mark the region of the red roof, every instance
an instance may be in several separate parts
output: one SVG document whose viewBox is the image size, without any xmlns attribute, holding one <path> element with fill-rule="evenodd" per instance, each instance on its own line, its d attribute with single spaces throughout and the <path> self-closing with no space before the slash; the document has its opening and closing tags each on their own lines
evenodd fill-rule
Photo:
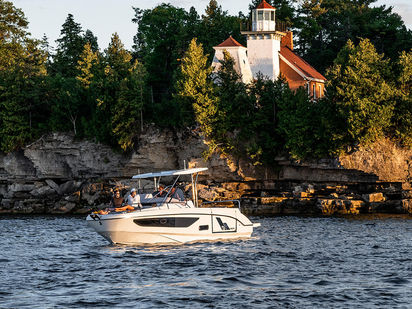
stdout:
<svg viewBox="0 0 412 309">
<path fill-rule="evenodd" d="M 326 80 L 326 78 L 304 60 L 293 52 L 291 49 L 286 46 L 281 46 L 280 53 L 287 60 L 299 70 L 307 77 L 324 80 Z"/>
<path fill-rule="evenodd" d="M 236 46 L 245 47 L 242 45 L 233 38 L 232 37 L 231 35 L 230 37 L 216 47 L 234 47 Z"/>
<path fill-rule="evenodd" d="M 276 9 L 273 7 L 264 0 L 257 6 L 257 9 Z"/>
</svg>

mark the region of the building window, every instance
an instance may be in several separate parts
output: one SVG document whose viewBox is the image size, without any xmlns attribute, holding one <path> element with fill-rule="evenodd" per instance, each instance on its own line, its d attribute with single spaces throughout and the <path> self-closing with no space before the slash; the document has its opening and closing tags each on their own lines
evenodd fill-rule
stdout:
<svg viewBox="0 0 412 309">
<path fill-rule="evenodd" d="M 307 82 L 307 91 L 309 97 L 310 95 L 310 84 L 311 83 Z"/>
<path fill-rule="evenodd" d="M 313 87 L 313 98 L 316 99 L 316 84 L 314 84 Z"/>
<path fill-rule="evenodd" d="M 319 99 L 322 95 L 322 85 L 319 85 Z"/>
<path fill-rule="evenodd" d="M 269 21 L 270 19 L 270 12 L 265 12 L 265 20 Z"/>
<path fill-rule="evenodd" d="M 275 19 L 275 13 L 273 10 L 271 13 L 271 20 L 274 21 Z"/>
<path fill-rule="evenodd" d="M 258 20 L 263 20 L 263 11 L 258 11 Z"/>
</svg>

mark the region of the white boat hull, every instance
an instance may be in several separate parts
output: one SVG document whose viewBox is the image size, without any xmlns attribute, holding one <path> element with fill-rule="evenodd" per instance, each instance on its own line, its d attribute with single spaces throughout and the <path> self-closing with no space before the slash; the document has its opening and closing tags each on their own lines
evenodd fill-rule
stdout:
<svg viewBox="0 0 412 309">
<path fill-rule="evenodd" d="M 236 208 L 190 208 L 172 207 L 170 205 L 146 209 L 129 213 L 123 213 L 102 215 L 92 214 L 87 217 L 87 223 L 101 235 L 112 243 L 117 244 L 135 245 L 136 244 L 158 244 L 183 243 L 201 241 L 209 241 L 225 239 L 246 238 L 251 237 L 254 227 L 253 223 Z"/>
</svg>

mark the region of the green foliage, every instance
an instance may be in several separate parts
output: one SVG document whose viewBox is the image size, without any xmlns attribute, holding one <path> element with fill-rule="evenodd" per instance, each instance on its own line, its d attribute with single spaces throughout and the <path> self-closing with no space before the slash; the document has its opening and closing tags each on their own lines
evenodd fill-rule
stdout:
<svg viewBox="0 0 412 309">
<path fill-rule="evenodd" d="M 28 22 L 26 19 L 22 10 L 18 9 L 14 7 L 12 2 L 1 0 L 0 3 L 0 17 L 1 15 L 0 24 L 0 40 L 3 45 L 6 42 L 14 42 L 23 43 L 26 41 L 28 34 L 27 32 Z"/>
<path fill-rule="evenodd" d="M 94 138 L 98 141 L 103 142 L 126 151 L 133 148 L 140 126 L 142 108 L 146 100 L 146 73 L 144 67 L 136 61 L 132 61 L 132 56 L 124 47 L 116 32 L 112 37 L 110 44 L 103 55 L 93 51 L 90 43 L 86 44 L 77 66 L 78 75 L 76 77 L 79 98 L 82 103 L 78 110 L 81 111 L 81 115 L 88 115 L 81 120 L 82 134 L 90 138 Z M 72 85 L 73 89 L 77 86 Z"/>
<path fill-rule="evenodd" d="M 316 158 L 326 157 L 336 152 L 336 144 L 331 133 L 337 123 L 333 111 L 333 107 L 325 100 L 311 101 L 305 89 L 301 88 L 294 93 L 288 88 L 284 90 L 284 94 L 279 102 L 278 124 L 277 129 L 278 134 L 282 137 L 285 142 L 284 146 L 293 159 Z"/>
<path fill-rule="evenodd" d="M 282 101 L 289 90 L 283 79 L 275 81 L 265 78 L 259 74 L 257 78 L 253 83 L 249 85 L 247 92 L 250 96 L 251 109 L 248 116 L 245 120 L 243 138 L 245 146 L 245 152 L 250 160 L 256 165 L 267 164 L 273 164 L 275 156 L 283 149 L 284 142 L 282 136 L 275 132 L 279 122 L 279 105 L 281 99 Z"/>
<path fill-rule="evenodd" d="M 97 52 L 99 49 L 97 37 L 95 36 L 94 35 L 92 31 L 88 29 L 85 33 L 83 38 L 84 40 L 84 44 L 90 44 L 90 47 L 93 52 Z"/>
<path fill-rule="evenodd" d="M 386 57 L 396 60 L 400 51 L 405 50 L 409 50 L 412 46 L 412 32 L 406 28 L 404 23 L 398 14 L 392 12 L 392 7 L 378 6 L 380 7 L 369 7 L 376 0 L 304 0 L 299 8 L 299 16 L 294 25 L 297 31 L 297 50 L 309 63 L 322 72 L 332 64 L 338 53 L 343 47 L 349 39 L 356 44 L 359 42 L 359 38 L 369 38 L 376 47 L 379 53 L 384 53 Z"/>
<path fill-rule="evenodd" d="M 129 151 L 135 147 L 143 122 L 154 122 L 158 125 L 176 128 L 198 124 L 207 141 L 211 152 L 217 149 L 227 154 L 248 159 L 253 165 L 273 164 L 277 154 L 286 151 L 295 159 L 332 155 L 372 141 L 384 134 L 395 137 L 408 147 L 412 146 L 411 59 L 412 35 L 398 15 L 384 6 L 370 7 L 374 0 L 304 0 L 295 7 L 290 0 L 267 1 L 277 9 L 277 20 L 286 21 L 297 33 L 297 50 L 315 67 L 323 71 L 333 64 L 328 71 L 327 98 L 316 101 L 309 99 L 305 90 L 291 91 L 283 79 L 272 81 L 259 76 L 250 84 L 244 85 L 233 67 L 234 61 L 226 52 L 218 72 L 211 74 L 210 61 L 214 54 L 213 48 L 231 35 L 245 45 L 245 37 L 240 34 L 239 23 L 246 20 L 242 14 L 231 16 L 214 0 L 210 0 L 201 18 L 193 7 L 188 11 L 165 3 L 148 10 L 135 9 L 135 22 L 138 26 L 133 55 L 125 49 L 117 34 L 113 35 L 110 46 L 100 53 L 96 38 L 90 30 L 84 31 L 70 13 L 63 25 L 54 56 L 45 36 L 41 42 L 31 39 L 27 30 L 28 23 L 22 11 L 15 8 L 11 2 L 0 0 L 0 146 L 3 151 L 13 151 L 47 131 L 72 131 L 78 137 L 87 137 Z M 253 9 L 261 0 L 252 0 Z"/>
<path fill-rule="evenodd" d="M 169 4 L 160 4 L 153 9 L 143 10 L 135 8 L 136 15 L 133 21 L 138 24 L 138 31 L 134 39 L 135 56 L 143 62 L 149 74 L 148 81 L 151 91 L 152 103 L 145 107 L 145 113 L 149 115 L 149 119 L 159 125 L 177 127 L 182 124 L 179 104 L 172 96 L 176 80 L 180 78 L 178 68 L 185 51 L 190 42 L 194 37 L 198 37 L 210 61 L 215 53 L 212 47 L 220 43 L 232 34 L 237 39 L 243 43 L 244 37 L 240 35 L 240 18 L 230 16 L 218 6 L 217 1 L 211 0 L 204 15 L 200 19 L 193 6 L 188 13 L 183 9 L 177 8 Z M 163 117 L 166 113 L 169 117 Z M 182 118 L 187 119 L 186 115 Z M 186 108 L 183 113 L 187 112 Z"/>
<path fill-rule="evenodd" d="M 219 86 L 216 88 L 217 104 L 216 120 L 214 122 L 214 138 L 222 151 L 229 153 L 236 153 L 238 150 L 241 151 L 240 146 L 243 135 L 242 129 L 246 123 L 245 121 L 250 117 L 251 102 L 247 93 L 247 86 L 241 82 L 240 75 L 234 70 L 234 60 L 228 52 L 224 51 L 224 58 L 220 63 L 221 65 L 215 77 L 215 83 Z"/>
<path fill-rule="evenodd" d="M 274 157 L 280 146 L 280 141 L 275 132 L 276 117 L 275 113 L 279 96 L 287 88 L 282 81 L 274 82 L 259 76 L 256 82 L 249 85 L 242 83 L 239 75 L 233 68 L 234 61 L 226 51 L 219 70 L 214 76 L 215 86 L 211 85 L 208 79 L 209 70 L 206 66 L 199 70 L 201 72 L 200 76 L 196 76 L 197 67 L 190 64 L 195 59 L 201 59 L 202 64 L 206 65 L 206 56 L 199 57 L 202 53 L 194 40 L 187 55 L 193 56 L 183 63 L 189 64 L 184 70 L 191 78 L 180 89 L 180 94 L 183 98 L 188 93 L 193 105 L 197 121 L 200 125 L 201 129 L 207 140 L 210 154 L 217 149 L 226 154 L 249 159 L 254 164 L 272 164 Z"/>
<path fill-rule="evenodd" d="M 394 116 L 392 121 L 395 135 L 401 140 L 402 144 L 412 149 L 412 91 L 411 93 L 412 85 L 412 50 L 408 52 L 403 51 L 400 56 L 397 64 L 399 73 L 397 83 L 399 91 L 394 113 Z"/>
<path fill-rule="evenodd" d="M 177 81 L 176 86 L 176 93 L 175 98 L 179 105 L 180 113 L 182 116 L 182 123 L 185 125 L 192 125 L 194 122 L 194 116 L 193 105 L 199 112 L 205 101 L 209 102 L 211 97 L 213 96 L 212 91 L 213 86 L 209 78 L 212 70 L 207 61 L 207 56 L 204 54 L 202 44 L 198 44 L 195 37 L 191 42 L 181 62 L 180 71 L 180 77 Z M 203 123 L 204 116 L 199 114 L 198 122 Z"/>
<path fill-rule="evenodd" d="M 169 4 L 161 4 L 153 9 L 143 10 L 136 9 L 136 16 L 134 20 L 138 25 L 138 32 L 134 38 L 135 46 L 134 46 L 138 59 L 144 62 L 147 69 L 150 73 L 148 81 L 152 88 L 153 97 L 155 104 L 149 112 L 156 113 L 163 98 L 170 98 L 174 74 L 178 66 L 178 61 L 182 56 L 192 37 L 185 32 L 185 25 L 189 17 L 187 13 L 184 9 L 177 8 Z"/>
<path fill-rule="evenodd" d="M 59 39 L 56 40 L 57 45 L 55 57 L 54 55 L 53 60 L 54 60 L 53 67 L 53 71 L 65 77 L 75 77 L 77 73 L 76 68 L 85 43 L 85 41 L 82 35 L 83 32 L 79 23 L 76 23 L 72 14 L 68 14 L 65 22 L 62 27 Z"/>
<path fill-rule="evenodd" d="M 378 54 L 373 45 L 368 39 L 363 39 L 356 47 L 350 40 L 341 51 L 334 63 L 334 65 L 328 72 L 327 96 L 331 104 L 336 105 L 338 114 L 345 123 L 344 131 L 336 133 L 342 135 L 341 140 L 344 145 L 355 145 L 359 143 L 368 143 L 383 135 L 391 125 L 391 119 L 393 114 L 395 90 L 393 85 L 391 85 L 386 81 L 391 69 L 388 61 L 383 59 L 383 55 Z"/>
<path fill-rule="evenodd" d="M 145 99 L 144 87 L 145 88 L 146 71 L 143 65 L 136 61 L 130 68 L 128 76 L 123 79 L 120 83 L 118 98 L 114 106 L 112 125 L 113 127 L 113 133 L 120 147 L 125 151 L 133 149 L 133 147 L 138 138 L 140 131 L 139 125 L 141 125 L 142 110 Z"/>
<path fill-rule="evenodd" d="M 244 16 L 230 16 L 227 11 L 222 10 L 222 7 L 218 4 L 216 0 L 210 0 L 208 5 L 206 8 L 204 16 L 203 14 L 199 24 L 198 37 L 199 42 L 203 44 L 205 53 L 209 55 L 209 62 L 213 59 L 214 52 L 213 47 L 219 44 L 225 40 L 231 35 L 242 44 L 246 45 L 245 36 L 241 35 L 240 30 L 240 23 L 244 20 Z"/>
<path fill-rule="evenodd" d="M 44 79 L 46 71 L 45 67 L 46 55 L 38 47 L 39 42 L 30 38 L 26 30 L 28 23 L 22 11 L 15 8 L 11 2 L 5 1 L 0 1 L 0 149 L 7 152 L 14 150 L 28 142 L 42 132 L 42 122 L 43 118 L 47 113 L 44 101 L 45 96 Z"/>
</svg>

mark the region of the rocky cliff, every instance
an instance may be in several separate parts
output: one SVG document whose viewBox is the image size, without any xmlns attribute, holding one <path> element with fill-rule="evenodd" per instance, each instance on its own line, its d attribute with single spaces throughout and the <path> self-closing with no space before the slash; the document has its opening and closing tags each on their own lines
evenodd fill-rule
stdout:
<svg viewBox="0 0 412 309">
<path fill-rule="evenodd" d="M 20 151 L 8 154 L 0 154 L 0 213 L 86 213 L 97 207 L 104 207 L 109 199 L 113 186 L 122 187 L 125 193 L 130 187 L 139 185 L 130 179 L 132 175 L 151 171 L 183 168 L 184 164 L 189 167 L 202 166 L 210 167 L 208 172 L 201 177 L 200 196 L 205 199 L 242 198 L 245 212 L 251 214 L 338 214 L 372 212 L 384 212 L 411 213 L 410 179 L 411 175 L 412 152 L 398 147 L 387 140 L 381 140 L 376 145 L 333 160 L 321 160 L 314 162 L 294 162 L 285 157 L 276 158 L 277 168 L 270 169 L 253 166 L 242 160 L 228 159 L 215 154 L 206 161 L 201 156 L 206 147 L 202 138 L 195 132 L 189 130 L 177 132 L 163 130 L 153 127 L 148 127 L 145 133 L 141 135 L 137 151 L 127 155 L 122 155 L 113 151 L 107 146 L 83 140 L 76 140 L 72 135 L 56 133 L 45 136 Z M 144 187 L 151 187 L 151 183 L 144 181 L 139 184 Z M 186 186 L 186 190 L 190 194 L 190 187 Z"/>
</svg>

